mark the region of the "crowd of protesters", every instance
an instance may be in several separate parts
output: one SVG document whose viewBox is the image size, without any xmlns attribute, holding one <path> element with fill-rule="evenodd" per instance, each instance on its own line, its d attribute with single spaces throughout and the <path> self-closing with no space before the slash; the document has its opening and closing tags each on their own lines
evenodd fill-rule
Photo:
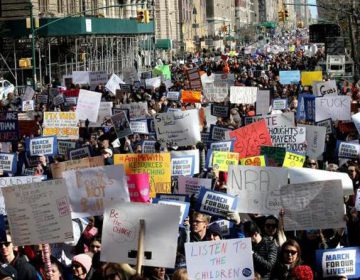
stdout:
<svg viewBox="0 0 360 280">
<path fill-rule="evenodd" d="M 317 229 L 293 232 L 284 231 L 283 217 L 287 214 L 282 211 L 276 216 L 264 216 L 253 213 L 243 214 L 228 212 L 227 217 L 234 225 L 230 236 L 223 236 L 221 229 L 211 216 L 191 210 L 183 228 L 179 229 L 177 258 L 174 270 L 160 267 L 144 267 L 142 275 L 138 275 L 133 267 L 127 264 L 104 263 L 100 261 L 102 218 L 98 216 L 73 220 L 75 241 L 68 244 L 51 244 L 51 260 L 50 279 L 44 264 L 42 246 L 17 247 L 13 245 L 10 233 L 0 243 L 0 279 L 17 279 L 22 280 L 49 279 L 53 280 L 66 279 L 108 280 L 147 279 L 161 280 L 172 279 L 188 279 L 184 246 L 185 242 L 197 242 L 227 238 L 251 237 L 254 267 L 257 279 L 321 279 L 316 270 L 315 251 L 319 249 L 360 246 L 360 214 L 355 208 L 355 194 L 360 185 L 360 172 L 358 160 L 339 160 L 335 152 L 336 140 L 358 139 L 358 135 L 341 131 L 336 121 L 332 135 L 327 136 L 325 152 L 320 159 L 308 158 L 304 167 L 347 173 L 353 182 L 354 194 L 343 199 L 346 209 L 346 228 L 321 230 Z M 189 87 L 185 70 L 197 67 L 209 76 L 213 73 L 235 73 L 234 86 L 252 86 L 270 90 L 271 99 L 286 98 L 290 107 L 286 111 L 296 112 L 298 104 L 297 99 L 301 92 L 313 93 L 311 87 L 303 87 L 299 84 L 282 85 L 279 80 L 279 70 L 315 70 L 319 62 L 325 59 L 324 49 L 320 49 L 309 57 L 300 43 L 294 52 L 267 53 L 264 48 L 246 55 L 243 48 L 237 55 L 230 57 L 223 53 L 209 50 L 190 55 L 184 62 L 178 60 L 171 65 L 172 87 L 168 89 L 164 83 L 159 88 L 147 89 L 142 85 L 133 91 L 122 94 L 120 98 L 107 91 L 102 84 L 94 90 L 102 93 L 102 101 L 113 101 L 115 108 L 117 104 L 147 101 L 149 118 L 158 113 L 167 112 L 168 108 L 179 108 L 183 110 L 194 108 L 202 110 L 209 104 L 183 104 L 179 101 L 167 100 L 166 95 L 167 90 L 178 91 Z M 121 153 L 141 153 L 143 140 L 157 140 L 151 135 L 134 134 L 120 140 L 118 146 L 112 145 L 117 137 L 113 128 L 105 122 L 103 127 L 89 127 L 88 122 L 83 122 L 76 147 L 89 146 L 92 156 L 103 155 L 105 164 L 109 165 L 113 164 L 113 155 Z M 34 135 L 24 135 L 21 140 L 11 145 L 8 151 L 2 147 L 2 152 L 17 152 L 17 174 L 3 174 L 3 176 L 20 176 L 31 167 L 25 148 L 25 138 L 42 135 L 42 113 L 46 111 L 68 111 L 75 110 L 75 106 L 55 105 L 49 104 L 37 104 L 34 113 L 37 126 L 33 128 Z M 231 109 L 229 118 L 218 118 L 216 125 L 233 129 L 243 126 L 245 117 L 256 115 L 255 105 L 229 104 Z M 216 173 L 206 168 L 201 160 L 200 173 L 194 176 L 213 179 L 213 190 L 226 191 L 226 172 Z M 52 157 L 38 156 L 34 175 L 46 175 L 49 181 L 52 177 L 49 164 L 66 160 L 63 156 Z M 354 104 L 358 104 L 360 96 L 360 82 L 338 81 L 338 94 L 351 96 Z M 10 93 L 6 100 L 1 101 L 1 111 L 21 111 L 21 97 Z M 285 41 L 296 44 L 298 33 L 290 33 L 275 38 L 271 44 L 285 45 Z M 204 142 L 191 147 L 178 147 L 177 150 L 199 149 L 201 153 L 206 153 L 208 147 Z M 178 187 L 174 177 L 171 185 L 173 192 Z M 208 132 L 209 126 L 205 119 L 202 129 Z M 164 148 L 158 143 L 155 150 L 162 152 Z M 71 85 L 71 88 L 87 88 L 83 85 Z M 348 279 L 342 275 L 333 279 Z M 175 147 L 168 147 L 164 150 L 173 150 Z"/>
</svg>

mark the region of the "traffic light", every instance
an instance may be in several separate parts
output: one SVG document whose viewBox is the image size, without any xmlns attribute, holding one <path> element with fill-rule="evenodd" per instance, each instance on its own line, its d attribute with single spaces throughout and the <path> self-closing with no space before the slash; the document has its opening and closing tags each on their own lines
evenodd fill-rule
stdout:
<svg viewBox="0 0 360 280">
<path fill-rule="evenodd" d="M 138 12 L 137 10 L 137 17 L 136 19 L 138 23 L 143 23 L 144 21 L 144 12 L 143 10 L 139 10 Z"/>
<path fill-rule="evenodd" d="M 280 22 L 284 22 L 285 20 L 285 18 L 284 11 L 279 11 L 278 14 L 278 21 Z"/>
<path fill-rule="evenodd" d="M 289 16 L 289 13 L 287 9 L 285 9 L 285 18 L 286 20 Z"/>
<path fill-rule="evenodd" d="M 146 23 L 146 24 L 150 22 L 150 17 L 149 10 L 144 10 L 144 23 Z"/>
</svg>

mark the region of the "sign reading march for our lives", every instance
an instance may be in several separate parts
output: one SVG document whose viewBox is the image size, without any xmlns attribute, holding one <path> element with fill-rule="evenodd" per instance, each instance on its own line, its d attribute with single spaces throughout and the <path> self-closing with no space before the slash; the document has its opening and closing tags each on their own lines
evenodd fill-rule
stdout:
<svg viewBox="0 0 360 280">
<path fill-rule="evenodd" d="M 351 158 L 356 159 L 359 157 L 360 151 L 360 146 L 359 144 L 337 141 L 337 145 L 338 157 L 341 158 Z"/>
<path fill-rule="evenodd" d="M 212 185 L 212 181 L 211 179 L 199 178 L 194 178 L 190 176 L 179 176 L 178 179 L 178 194 L 182 194 L 189 195 L 189 196 L 194 195 L 197 197 L 199 193 L 201 188 L 205 188 L 210 190 Z"/>
<path fill-rule="evenodd" d="M 12 153 L 0 153 L 0 170 L 1 170 L 5 171 L 3 172 L 16 173 L 17 169 L 17 155 Z"/>
<path fill-rule="evenodd" d="M 254 273 L 251 239 L 249 238 L 243 238 L 239 239 L 234 239 L 199 242 L 189 242 L 185 243 L 186 264 L 188 273 L 190 279 L 198 280 L 203 279 L 225 279 L 248 280 L 254 279 Z"/>
<path fill-rule="evenodd" d="M 229 152 L 233 150 L 233 142 L 231 141 L 224 141 L 220 142 L 215 142 L 210 144 L 210 149 L 213 151 L 218 151 Z"/>
<path fill-rule="evenodd" d="M 18 121 L 18 113 L 14 111 L 10 111 L 8 112 L 0 112 L 0 142 L 5 142 L 18 141 L 19 136 Z"/>
<path fill-rule="evenodd" d="M 195 210 L 204 213 L 215 216 L 226 217 L 228 212 L 236 210 L 236 197 L 222 193 L 209 190 L 203 187 L 200 191 L 198 198 L 196 202 Z"/>
<path fill-rule="evenodd" d="M 316 110 L 315 117 L 315 121 L 318 122 L 330 118 L 332 119 L 332 121 L 342 120 L 346 121 L 351 120 L 351 96 L 346 96 L 329 95 L 322 97 L 317 97 L 315 100 L 315 106 Z"/>
<path fill-rule="evenodd" d="M 105 166 L 75 170 L 70 170 L 63 172 L 63 177 L 66 181 L 73 217 L 84 217 L 98 215 L 102 215 L 106 204 L 107 200 L 130 201 L 130 198 L 125 173 L 123 165 L 111 165 L 109 166 Z"/>
<path fill-rule="evenodd" d="M 302 153 L 306 153 L 306 128 L 302 127 L 273 127 L 269 129 L 273 146 L 286 148 L 288 150 Z"/>
<path fill-rule="evenodd" d="M 67 153 L 69 153 L 69 159 L 72 160 L 80 159 L 88 157 L 92 157 L 91 156 L 90 150 L 88 146 L 84 146 L 86 147 L 83 147 L 71 150 Z"/>
<path fill-rule="evenodd" d="M 230 102 L 233 104 L 254 104 L 256 101 L 257 94 L 258 88 L 256 87 L 245 87 L 234 86 L 230 87 Z"/>
<path fill-rule="evenodd" d="M 186 111 L 155 114 L 155 127 L 156 131 L 157 139 L 163 146 L 185 146 L 194 145 L 201 140 L 199 125 L 200 125 L 199 116 L 198 110 L 190 110 Z"/>
<path fill-rule="evenodd" d="M 359 247 L 345 247 L 341 248 L 322 250 L 316 250 L 316 266 L 318 270 L 319 274 L 323 278 L 344 276 L 348 279 L 360 278 L 360 251 Z"/>
<path fill-rule="evenodd" d="M 37 156 L 42 155 L 49 156 L 53 156 L 57 155 L 57 146 L 58 148 L 57 141 L 57 137 L 55 136 L 51 136 L 47 137 L 38 137 L 29 139 L 28 137 L 26 140 L 26 150 L 29 152 L 30 156 Z"/>
<path fill-rule="evenodd" d="M 88 120 L 95 123 L 97 121 L 98 115 L 101 99 L 101 93 L 85 90 L 80 89 L 79 95 L 76 108 L 76 116 L 78 120 L 82 120 L 84 121 Z"/>
<path fill-rule="evenodd" d="M 102 236 L 102 252 L 100 257 L 102 262 L 125 263 L 133 265 L 137 263 L 138 239 L 138 235 L 140 228 L 140 220 L 144 221 L 145 230 L 144 237 L 144 249 L 145 257 L 142 265 L 158 267 L 174 268 L 176 257 L 180 210 L 179 206 L 157 204 L 131 203 L 112 201 L 107 204 L 105 209 Z"/>
<path fill-rule="evenodd" d="M 210 127 L 210 134 L 209 139 L 213 141 L 221 141 L 225 140 L 226 136 L 224 135 L 228 132 L 232 130 L 230 128 L 226 128 L 224 127 L 218 126 L 211 124 Z"/>
<path fill-rule="evenodd" d="M 280 78 L 280 83 L 284 85 L 293 84 L 298 84 L 300 81 L 301 80 L 300 71 L 296 70 L 297 71 L 281 71 L 279 72 Z"/>
</svg>

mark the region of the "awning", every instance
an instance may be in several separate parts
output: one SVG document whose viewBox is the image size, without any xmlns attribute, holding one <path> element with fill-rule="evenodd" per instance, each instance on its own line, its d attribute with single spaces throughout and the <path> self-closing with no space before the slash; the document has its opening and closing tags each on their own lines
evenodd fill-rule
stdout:
<svg viewBox="0 0 360 280">
<path fill-rule="evenodd" d="M 155 44 L 155 48 L 157 49 L 168 50 L 172 49 L 172 40 L 170 39 L 157 39 Z"/>
<path fill-rule="evenodd" d="M 277 23 L 276 22 L 272 22 L 266 21 L 268 22 L 262 22 L 258 25 L 268 28 L 276 29 L 275 28 L 277 27 Z"/>
</svg>

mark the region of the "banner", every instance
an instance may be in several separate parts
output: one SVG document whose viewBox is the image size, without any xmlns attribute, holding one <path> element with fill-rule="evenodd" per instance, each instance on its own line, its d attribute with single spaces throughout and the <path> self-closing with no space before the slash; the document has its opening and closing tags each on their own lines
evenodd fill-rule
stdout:
<svg viewBox="0 0 360 280">
<path fill-rule="evenodd" d="M 330 95 L 323 97 L 317 97 L 315 100 L 316 113 L 315 114 L 315 121 L 318 122 L 322 120 L 330 118 L 334 121 L 339 120 L 351 120 L 351 96 L 342 96 Z"/>
<path fill-rule="evenodd" d="M 240 160 L 241 165 L 254 166 L 260 166 L 264 167 L 266 166 L 266 162 L 265 157 L 266 156 L 260 155 L 258 156 L 243 158 Z"/>
<path fill-rule="evenodd" d="M 37 156 L 41 155 L 48 156 L 56 156 L 57 154 L 57 137 L 55 136 L 49 136 L 47 137 L 38 137 L 29 139 L 28 137 L 26 140 L 26 149 L 30 154 L 30 156 Z"/>
<path fill-rule="evenodd" d="M 322 71 L 302 71 L 301 74 L 301 82 L 302 86 L 311 86 L 314 82 L 321 81 L 323 80 Z"/>
<path fill-rule="evenodd" d="M 101 98 L 102 94 L 100 93 L 81 89 L 79 93 L 79 95 L 76 108 L 76 115 L 78 120 L 82 120 L 84 121 L 88 119 L 91 122 L 96 122 L 98 117 L 98 113 L 101 101 Z"/>
<path fill-rule="evenodd" d="M 314 82 L 313 85 L 313 92 L 315 96 L 317 96 L 321 97 L 327 95 L 338 95 L 338 91 L 337 87 L 336 82 L 335 80 L 329 80 L 331 81 L 319 82 Z"/>
<path fill-rule="evenodd" d="M 288 167 L 293 167 L 302 168 L 305 162 L 305 156 L 300 154 L 290 152 L 286 152 L 283 164 L 283 167 L 290 168 Z"/>
<path fill-rule="evenodd" d="M 216 84 L 217 85 L 210 83 L 212 84 L 203 84 L 203 92 L 205 99 L 209 102 L 223 102 L 227 100 L 228 98 L 229 91 L 228 86 L 226 83 Z"/>
<path fill-rule="evenodd" d="M 337 153 L 339 158 L 348 158 L 357 159 L 359 158 L 360 150 L 360 144 L 350 143 L 349 142 L 337 141 L 337 149 L 338 153 Z"/>
<path fill-rule="evenodd" d="M 72 160 L 80 159 L 88 157 L 91 157 L 91 155 L 90 151 L 89 146 L 86 146 L 72 150 L 69 151 L 69 159 Z"/>
<path fill-rule="evenodd" d="M 67 155 L 70 150 L 75 149 L 76 145 L 76 142 L 64 141 L 59 140 L 58 143 L 58 153 L 61 155 Z"/>
<path fill-rule="evenodd" d="M 169 205 L 176 206 L 180 208 L 180 215 L 178 219 L 179 225 L 179 227 L 184 227 L 184 221 L 188 216 L 189 215 L 190 203 L 188 202 L 173 200 L 163 200 L 156 198 L 154 198 L 152 203 L 155 204 Z"/>
<path fill-rule="evenodd" d="M 273 127 L 269 129 L 273 146 L 278 147 L 283 147 L 288 150 L 296 152 L 305 153 L 306 151 L 306 127 Z"/>
<path fill-rule="evenodd" d="M 66 140 L 77 140 L 79 137 L 79 127 L 77 127 L 78 123 L 75 112 L 44 112 L 43 123 L 43 136 L 49 136 L 56 135 L 57 139 Z"/>
<path fill-rule="evenodd" d="M 150 176 L 150 196 L 155 197 L 156 193 L 171 193 L 171 168 L 170 153 L 156 153 L 152 154 L 114 154 L 114 164 L 123 164 L 125 169 L 126 174 L 131 174 L 148 173 Z"/>
<path fill-rule="evenodd" d="M 227 139 L 234 141 L 234 152 L 240 153 L 240 159 L 243 158 L 253 156 L 260 155 L 260 146 L 272 146 L 271 138 L 265 120 L 260 121 L 256 122 L 241 128 L 231 131 L 227 132 L 226 135 Z"/>
<path fill-rule="evenodd" d="M 89 127 L 102 127 L 106 125 L 107 120 L 109 120 L 112 113 L 113 102 L 100 102 L 100 105 L 98 110 L 98 114 L 96 122 L 91 122 L 89 123 Z"/>
<path fill-rule="evenodd" d="M 116 90 L 120 89 L 119 83 L 120 84 L 124 84 L 124 81 L 114 73 L 113 73 L 109 80 L 107 82 L 105 86 L 105 88 L 109 91 L 114 95 L 116 94 Z"/>
<path fill-rule="evenodd" d="M 293 84 L 297 84 L 299 83 L 301 79 L 300 75 L 300 71 L 296 70 L 294 71 L 279 71 L 280 81 L 280 83 L 284 85 Z"/>
<path fill-rule="evenodd" d="M 325 149 L 326 132 L 326 128 L 312 125 L 301 125 L 306 128 L 306 146 L 307 144 L 306 151 L 306 155 L 310 157 L 311 158 L 317 159 L 319 157 L 324 153 Z"/>
<path fill-rule="evenodd" d="M 0 153 L 0 170 L 4 171 L 2 172 L 7 172 L 15 174 L 17 171 L 17 154 L 13 153 Z"/>
<path fill-rule="evenodd" d="M 229 106 L 217 104 L 211 104 L 211 115 L 218 117 L 227 118 L 230 116 L 230 110 Z"/>
<path fill-rule="evenodd" d="M 154 116 L 155 120 L 155 124 L 157 139 L 163 146 L 183 146 L 196 145 L 196 143 L 201 141 L 199 116 L 198 109 L 185 111 L 166 113 L 159 113 Z"/>
<path fill-rule="evenodd" d="M 6 112 L 0 112 L 0 142 L 7 142 L 18 141 L 19 139 L 19 134 L 18 136 L 19 131 L 18 126 L 18 113 L 14 111 L 10 111 Z"/>
<path fill-rule="evenodd" d="M 102 246 L 101 261 L 106 262 L 119 263 L 127 263 L 131 265 L 135 265 L 137 260 L 138 242 L 138 235 L 140 228 L 140 220 L 144 220 L 146 230 L 144 236 L 144 256 L 143 265 L 150 266 L 174 268 L 176 257 L 178 230 L 178 221 L 180 214 L 180 208 L 172 205 L 133 203 L 128 203 L 112 201 L 108 203 L 105 210 L 102 234 Z"/>
<path fill-rule="evenodd" d="M 311 182 L 304 183 L 283 185 L 280 190 L 281 194 L 281 204 L 286 214 L 284 216 L 284 225 L 285 231 L 300 230 L 326 229 L 335 228 L 342 228 L 346 226 L 344 219 L 343 190 L 342 192 L 341 180 L 329 180 L 325 181 Z"/>
<path fill-rule="evenodd" d="M 230 195 L 221 192 L 217 192 L 203 188 L 202 188 L 197 199 L 196 203 L 195 210 L 199 212 L 208 214 L 213 216 L 226 217 L 228 212 L 236 210 L 236 198 Z"/>
<path fill-rule="evenodd" d="M 6 209 L 11 233 L 12 241 L 16 246 L 33 245 L 49 243 L 60 243 L 73 241 L 73 231 L 69 201 L 68 202 L 67 192 L 64 180 L 53 180 L 42 182 L 34 182 L 27 184 L 11 186 L 2 188 L 2 192 L 6 203 Z"/>
<path fill-rule="evenodd" d="M 238 153 L 228 152 L 218 151 L 214 151 L 213 154 L 213 158 L 212 165 L 214 170 L 217 171 L 221 171 L 228 172 L 228 169 L 230 165 L 238 165 L 239 159 L 239 155 Z"/>
<path fill-rule="evenodd" d="M 109 200 L 125 201 L 129 202 L 130 198 L 125 174 L 123 165 L 110 165 L 99 167 L 87 168 L 76 170 L 70 170 L 63 172 L 63 178 L 65 179 L 68 191 L 73 217 L 84 217 L 102 215 L 105 207 L 105 203 Z"/>
<path fill-rule="evenodd" d="M 28 100 L 26 101 L 22 101 L 22 111 L 25 112 L 30 111 L 34 111 L 34 100 Z"/>
<path fill-rule="evenodd" d="M 142 134 L 149 134 L 148 125 L 147 120 L 139 120 L 135 121 L 131 121 L 130 124 L 130 128 L 133 134 L 135 133 Z"/>
<path fill-rule="evenodd" d="M 261 115 L 263 116 L 268 114 L 269 113 L 270 97 L 270 91 L 268 90 L 259 90 L 257 91 L 256 104 L 256 113 L 257 115 Z"/>
<path fill-rule="evenodd" d="M 181 93 L 181 102 L 184 103 L 201 103 L 201 97 L 202 99 L 201 91 L 186 90 L 182 90 Z"/>
<path fill-rule="evenodd" d="M 288 105 L 288 103 L 287 99 L 274 99 L 272 105 L 272 110 L 283 110 L 287 109 Z"/>
<path fill-rule="evenodd" d="M 251 239 L 249 238 L 243 238 L 241 239 L 235 239 L 199 242 L 191 242 L 185 243 L 186 263 L 189 279 L 228 279 L 247 280 L 254 279 L 254 272 Z"/>
<path fill-rule="evenodd" d="M 179 176 L 177 180 L 178 182 L 178 193 L 180 194 L 184 194 L 190 196 L 195 195 L 193 196 L 197 197 L 199 193 L 201 188 L 209 189 L 210 191 L 212 184 L 212 179 L 195 178 L 188 176 Z"/>
<path fill-rule="evenodd" d="M 256 101 L 257 94 L 258 88 L 256 87 L 245 87 L 234 86 L 230 87 L 230 103 L 235 104 L 254 104 Z"/>
<path fill-rule="evenodd" d="M 325 278 L 331 277 L 334 278 L 346 277 L 346 279 L 356 279 L 360 278 L 360 252 L 358 247 L 345 247 L 343 248 L 330 249 L 322 250 L 316 250 L 316 266 L 320 277 Z"/>
<path fill-rule="evenodd" d="M 125 109 L 129 110 L 130 116 L 130 120 L 145 119 L 148 115 L 148 106 L 147 102 L 131 102 L 133 103 L 124 104 L 120 104 L 119 107 L 121 109 Z"/>
<path fill-rule="evenodd" d="M 245 122 L 244 120 L 245 125 L 246 125 L 265 119 L 268 127 L 269 128 L 276 126 L 295 126 L 295 120 L 294 113 L 292 112 L 287 112 L 287 113 L 268 115 L 264 117 L 262 116 L 249 117 L 245 117 Z"/>
<path fill-rule="evenodd" d="M 281 207 L 280 198 L 280 186 L 288 184 L 288 170 L 283 168 L 269 167 L 241 166 L 230 166 L 229 170 L 227 186 L 227 192 L 232 195 L 237 196 L 237 211 L 241 213 L 275 214 L 278 214 Z"/>
<path fill-rule="evenodd" d="M 149 174 L 145 173 L 141 173 L 143 174 L 128 174 L 127 177 L 127 181 L 130 198 L 131 203 L 132 202 L 145 202 L 143 203 L 149 202 L 150 198 L 149 196 L 150 192 L 150 181 Z"/>
<path fill-rule="evenodd" d="M 226 139 L 226 133 L 232 131 L 230 128 L 226 128 L 219 126 L 214 125 L 210 125 L 210 140 L 215 141 L 222 141 Z"/>
</svg>

